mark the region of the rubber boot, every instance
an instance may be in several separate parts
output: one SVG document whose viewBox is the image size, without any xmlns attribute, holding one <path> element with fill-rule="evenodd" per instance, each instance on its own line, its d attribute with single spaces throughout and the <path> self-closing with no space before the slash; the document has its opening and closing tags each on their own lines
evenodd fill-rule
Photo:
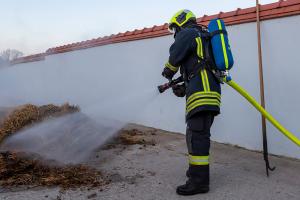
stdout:
<svg viewBox="0 0 300 200">
<path fill-rule="evenodd" d="M 189 176 L 190 176 L 188 181 L 184 185 L 178 186 L 176 192 L 180 195 L 193 195 L 203 193 L 207 193 L 209 190 L 209 165 L 205 166 L 198 166 L 190 165 L 189 169 L 187 171 L 186 175 Z"/>
<path fill-rule="evenodd" d="M 200 185 L 197 183 L 192 181 L 192 179 L 189 179 L 184 185 L 178 186 L 176 191 L 178 195 L 188 196 L 192 195 L 201 194 L 209 192 L 209 186 L 207 185 Z"/>
<path fill-rule="evenodd" d="M 186 177 L 189 178 L 191 177 L 189 169 L 186 171 Z"/>
</svg>

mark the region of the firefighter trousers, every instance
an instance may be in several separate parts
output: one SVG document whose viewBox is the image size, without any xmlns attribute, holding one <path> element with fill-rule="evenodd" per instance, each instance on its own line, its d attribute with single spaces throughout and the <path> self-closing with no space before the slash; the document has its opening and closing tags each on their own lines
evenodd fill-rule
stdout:
<svg viewBox="0 0 300 200">
<path fill-rule="evenodd" d="M 191 180 L 199 185 L 208 186 L 209 184 L 209 161 L 210 139 L 210 134 L 211 136 L 210 130 L 214 120 L 214 114 L 211 112 L 199 112 L 187 119 L 186 141 L 188 149 L 189 157 L 189 170 L 188 170 Z"/>
</svg>

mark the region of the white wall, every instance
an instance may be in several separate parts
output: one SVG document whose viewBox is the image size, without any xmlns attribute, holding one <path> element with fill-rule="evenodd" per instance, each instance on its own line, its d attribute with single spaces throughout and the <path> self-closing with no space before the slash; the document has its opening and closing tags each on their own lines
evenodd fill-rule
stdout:
<svg viewBox="0 0 300 200">
<path fill-rule="evenodd" d="M 114 115 L 121 119 L 127 118 L 141 124 L 178 132 L 184 133 L 185 129 L 184 116 L 185 104 L 184 99 L 177 98 L 169 91 L 162 95 L 155 94 L 156 86 L 166 81 L 160 75 L 163 67 L 168 57 L 168 49 L 173 40 L 171 36 L 116 44 L 59 54 L 48 56 L 45 61 L 21 64 L 0 71 L 0 106 L 8 106 L 30 102 L 39 104 L 50 103 L 62 103 L 68 101 L 73 104 L 79 104 L 85 112 L 94 109 L 104 113 Z M 300 16 L 279 19 L 262 22 L 262 37 L 263 45 L 267 108 L 273 115 L 297 136 L 300 137 L 298 119 L 300 96 L 297 86 L 297 76 L 300 71 L 298 67 L 300 62 L 297 49 L 300 45 L 300 38 L 294 36 L 299 34 L 299 29 Z M 212 132 L 212 137 L 215 141 L 233 144 L 255 150 L 262 150 L 261 121 L 259 113 L 253 108 L 240 96 L 228 86 L 223 85 L 223 92 L 222 115 L 217 117 Z M 256 33 L 256 23 L 250 23 L 228 27 L 235 58 L 235 66 L 232 70 L 232 77 L 258 100 L 259 98 L 259 88 Z M 269 151 L 274 154 L 300 158 L 300 150 L 292 143 L 271 126 L 268 125 Z"/>
<path fill-rule="evenodd" d="M 300 40 L 298 37 L 300 29 L 300 16 L 295 17 L 283 18 L 282 19 L 272 20 L 262 26 L 263 36 L 264 66 L 267 109 L 286 127 L 300 139 L 300 122 L 299 118 L 300 108 L 299 102 L 300 102 L 299 78 L 300 68 L 300 59 L 299 52 Z M 275 154 L 282 154 L 300 158 L 300 149 L 281 135 L 270 123 L 268 126 L 270 145 L 270 151 Z"/>
</svg>

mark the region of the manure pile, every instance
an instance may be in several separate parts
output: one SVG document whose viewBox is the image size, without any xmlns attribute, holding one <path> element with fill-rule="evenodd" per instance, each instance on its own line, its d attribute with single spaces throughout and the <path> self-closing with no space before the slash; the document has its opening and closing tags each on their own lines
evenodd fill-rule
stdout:
<svg viewBox="0 0 300 200">
<path fill-rule="evenodd" d="M 83 165 L 57 166 L 48 165 L 43 163 L 42 159 L 29 157 L 17 153 L 7 152 L 0 152 L 0 185 L 4 187 L 15 186 L 59 186 L 65 189 L 69 188 L 73 188 L 82 186 L 93 187 L 101 186 L 107 184 L 108 182 L 102 178 L 101 172 Z"/>
<path fill-rule="evenodd" d="M 79 107 L 68 105 L 70 104 L 65 104 L 61 106 L 56 106 L 52 104 L 41 106 L 37 106 L 29 104 L 26 105 L 18 107 L 13 111 L 11 113 L 8 117 L 4 119 L 0 128 L 0 144 L 3 139 L 11 134 L 13 134 L 22 129 L 26 127 L 52 117 L 57 117 L 72 113 L 77 112 L 79 111 Z"/>
<path fill-rule="evenodd" d="M 146 136 L 145 132 L 141 131 L 137 129 L 133 129 L 127 130 L 124 129 L 120 131 L 117 138 L 115 138 L 115 142 L 120 144 L 127 145 L 135 145 L 137 144 L 145 146 L 149 145 L 151 146 L 155 146 L 156 144 L 155 140 L 145 137 Z M 154 132 L 150 134 L 152 135 L 156 134 Z"/>
<path fill-rule="evenodd" d="M 0 187 L 27 186 L 59 186 L 65 189 L 81 187 L 96 187 L 105 185 L 110 183 L 109 177 L 104 175 L 99 171 L 90 167 L 80 164 L 74 165 L 62 165 L 53 160 L 47 160 L 39 155 L 17 152 L 0 151 Z M 0 124 L 0 145 L 9 136 L 48 119 L 62 116 L 80 111 L 79 107 L 66 104 L 59 106 L 51 104 L 50 105 L 38 106 L 29 104 L 15 108 L 8 116 L 2 119 L 2 124 Z M 107 149 L 116 148 L 119 146 L 124 147 L 132 145 L 141 145 L 140 148 L 148 146 L 154 146 L 157 144 L 154 140 L 155 131 L 142 131 L 133 128 L 129 129 L 124 128 L 117 133 L 115 137 L 106 142 L 102 149 Z M 83 115 L 84 119 L 83 122 L 91 120 L 87 116 Z"/>
<path fill-rule="evenodd" d="M 4 187 L 13 186 L 59 186 L 63 188 L 71 188 L 83 186 L 92 187 L 100 186 L 108 183 L 99 171 L 83 165 L 68 165 L 66 166 L 56 165 L 55 161 L 45 161 L 37 155 L 30 155 L 22 153 L 8 152 L 0 152 L 0 186 Z M 51 105 L 37 106 L 28 104 L 17 108 L 6 118 L 4 119 L 1 127 L 0 128 L 0 143 L 8 136 L 28 127 L 52 117 L 57 117 L 76 112 L 80 112 L 78 107 L 67 104 L 60 106 Z"/>
</svg>

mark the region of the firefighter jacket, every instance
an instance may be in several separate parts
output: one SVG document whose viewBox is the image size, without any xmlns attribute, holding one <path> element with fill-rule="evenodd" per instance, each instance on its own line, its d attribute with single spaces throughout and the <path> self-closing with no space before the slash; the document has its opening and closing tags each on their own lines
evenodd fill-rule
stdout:
<svg viewBox="0 0 300 200">
<path fill-rule="evenodd" d="M 211 71 L 207 69 L 203 63 L 204 56 L 204 47 L 206 40 L 201 38 L 200 27 L 193 26 L 191 27 L 187 27 L 185 28 L 175 35 L 175 42 L 171 45 L 169 53 L 170 53 L 169 60 L 165 66 L 170 69 L 176 73 L 180 68 L 180 73 L 184 76 L 186 89 L 186 120 L 196 113 L 204 111 L 211 111 L 216 115 L 220 113 L 221 93 L 221 88 L 219 82 Z"/>
</svg>

